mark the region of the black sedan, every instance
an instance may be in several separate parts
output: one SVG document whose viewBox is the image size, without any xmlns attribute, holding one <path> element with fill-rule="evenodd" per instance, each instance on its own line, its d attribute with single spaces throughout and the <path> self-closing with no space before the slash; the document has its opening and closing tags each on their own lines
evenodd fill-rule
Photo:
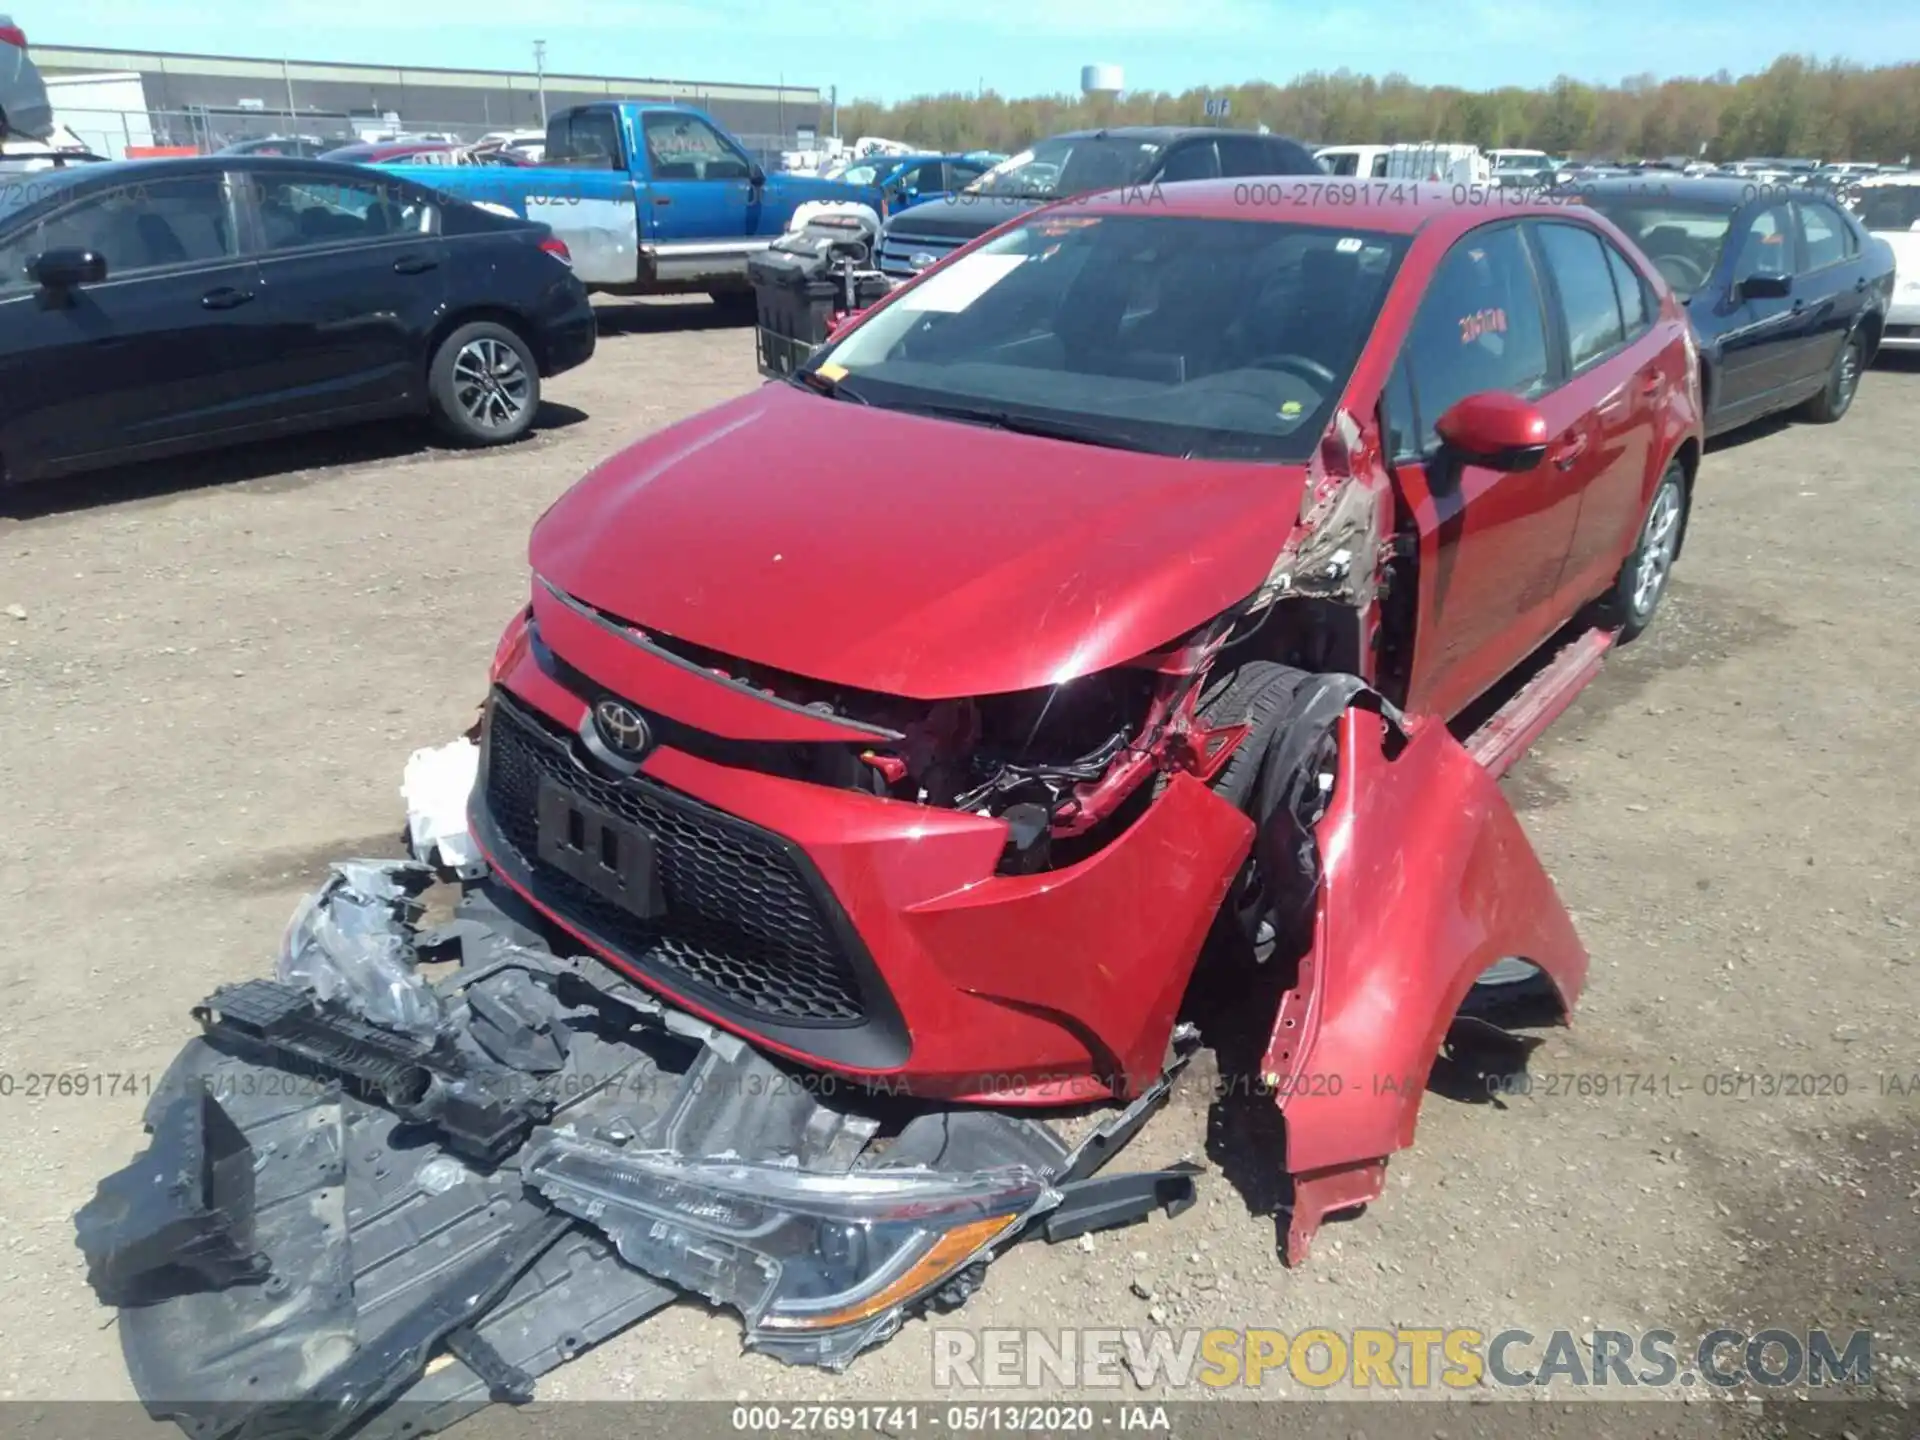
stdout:
<svg viewBox="0 0 1920 1440">
<path fill-rule="evenodd" d="M 94 165 L 25 176 L 0 191 L 0 476 L 23 481 L 293 432 L 388 417 L 430 415 L 457 444 L 494 445 L 517 439 L 533 424 L 543 379 L 584 363 L 596 348 L 594 312 L 561 244 L 545 226 L 482 209 L 364 168 L 267 157 L 207 157 Z"/>
<path fill-rule="evenodd" d="M 1836 422 L 1850 407 L 1862 372 L 1878 350 L 1893 292 L 1895 262 L 1890 248 L 1819 190 L 1716 177 L 1690 178 L 1648 176 L 1578 182 L 1571 192 L 1603 213 L 1633 239 L 1684 302 L 1700 345 L 1707 432 L 1715 435 L 1775 412 L 1797 407 L 1811 421 Z"/>
</svg>

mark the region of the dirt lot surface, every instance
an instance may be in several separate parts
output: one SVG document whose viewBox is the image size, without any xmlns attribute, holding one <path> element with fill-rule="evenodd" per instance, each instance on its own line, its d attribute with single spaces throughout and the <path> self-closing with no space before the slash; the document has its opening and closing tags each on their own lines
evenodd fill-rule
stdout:
<svg viewBox="0 0 1920 1440">
<path fill-rule="evenodd" d="M 1572 1030 L 1551 1032 L 1534 1060 L 1535 1092 L 1477 1105 L 1429 1095 L 1417 1148 L 1393 1161 L 1386 1197 L 1361 1217 L 1325 1228 L 1310 1267 L 1289 1273 L 1274 1260 L 1274 1220 L 1250 1211 L 1278 1158 L 1209 1152 L 1211 1089 L 1202 1063 L 1127 1159 L 1209 1158 L 1196 1209 L 1082 1246 L 1025 1247 L 995 1267 L 985 1292 L 944 1325 L 1476 1326 L 1480 1328 L 1873 1328 L 1877 1383 L 1892 1394 L 1920 1391 L 1920 787 L 1916 775 L 1920 365 L 1876 368 L 1843 424 L 1772 426 L 1710 452 L 1669 606 L 1647 638 L 1623 651 L 1507 784 L 1593 955 L 1592 984 Z M 394 851 L 403 759 L 470 724 L 499 626 L 525 598 L 528 526 L 586 467 L 632 439 L 756 383 L 749 331 L 714 327 L 700 304 L 609 306 L 599 358 L 549 386 L 549 427 L 506 453 L 451 454 L 400 431 L 294 443 L 13 495 L 0 515 L 0 935 L 0 1154 L 0 1399 L 129 1396 L 111 1320 L 86 1289 L 68 1218 L 100 1178 L 142 1147 L 137 1095 L 47 1095 L 32 1075 L 157 1076 L 190 1032 L 189 1008 L 219 983 L 265 972 L 288 914 L 332 858 Z M 932 1394 L 932 1327 L 919 1321 L 841 1378 L 740 1354 L 736 1320 L 683 1305 L 547 1378 L 541 1396 L 881 1399 Z"/>
</svg>

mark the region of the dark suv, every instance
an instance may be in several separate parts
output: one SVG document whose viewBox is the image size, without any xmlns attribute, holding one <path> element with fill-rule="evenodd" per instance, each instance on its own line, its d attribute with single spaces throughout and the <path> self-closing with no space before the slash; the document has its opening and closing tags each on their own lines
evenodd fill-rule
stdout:
<svg viewBox="0 0 1920 1440">
<path fill-rule="evenodd" d="M 1042 140 L 943 200 L 915 207 L 888 220 L 881 236 L 878 267 L 897 285 L 958 247 L 1018 215 L 1063 198 L 1102 191 L 1224 177 L 1319 175 L 1326 173 L 1310 152 L 1296 140 L 1276 135 L 1211 128 L 1155 126 L 1074 132 Z"/>
</svg>

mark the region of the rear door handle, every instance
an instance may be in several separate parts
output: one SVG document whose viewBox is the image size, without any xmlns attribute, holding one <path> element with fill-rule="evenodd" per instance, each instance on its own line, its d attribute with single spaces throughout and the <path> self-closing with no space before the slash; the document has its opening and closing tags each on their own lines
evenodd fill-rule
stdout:
<svg viewBox="0 0 1920 1440">
<path fill-rule="evenodd" d="M 250 302 L 255 298 L 254 292 L 231 287 L 223 287 L 206 293 L 202 298 L 202 304 L 204 308 L 215 311 L 233 309 Z"/>
<path fill-rule="evenodd" d="M 437 268 L 440 261 L 430 257 L 409 255 L 397 260 L 392 267 L 395 273 L 403 275 L 416 275 L 426 273 Z"/>
<path fill-rule="evenodd" d="M 1551 453 L 1551 458 L 1555 467 L 1563 471 L 1571 469 L 1587 451 L 1589 441 L 1586 433 L 1581 433 L 1558 446 Z"/>
<path fill-rule="evenodd" d="M 657 207 L 669 207 L 673 202 L 671 197 L 662 195 L 657 195 L 653 197 L 653 204 Z"/>
</svg>

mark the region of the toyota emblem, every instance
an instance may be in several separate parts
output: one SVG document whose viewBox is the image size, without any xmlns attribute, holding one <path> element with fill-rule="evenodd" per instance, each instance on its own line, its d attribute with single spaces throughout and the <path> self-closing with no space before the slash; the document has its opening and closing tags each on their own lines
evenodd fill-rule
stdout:
<svg viewBox="0 0 1920 1440">
<path fill-rule="evenodd" d="M 617 699 L 609 698 L 599 701 L 594 712 L 596 724 L 602 738 L 611 749 L 624 758 L 635 759 L 645 754 L 652 741 L 650 728 L 642 715 L 633 707 Z"/>
</svg>

